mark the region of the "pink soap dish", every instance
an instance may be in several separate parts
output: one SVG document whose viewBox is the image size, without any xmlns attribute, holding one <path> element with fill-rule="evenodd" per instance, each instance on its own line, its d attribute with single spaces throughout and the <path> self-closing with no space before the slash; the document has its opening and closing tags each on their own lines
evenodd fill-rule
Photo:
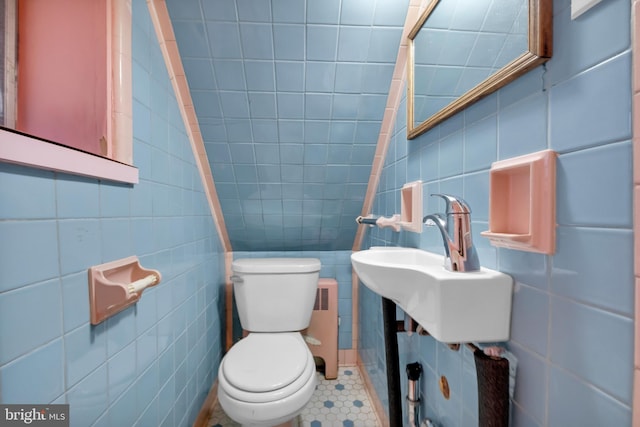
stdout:
<svg viewBox="0 0 640 427">
<path fill-rule="evenodd" d="M 148 287 L 157 285 L 161 280 L 161 273 L 156 270 L 142 268 L 136 255 L 126 258 L 95 266 L 89 268 L 88 272 L 90 307 L 90 322 L 95 325 L 135 303 L 139 300 L 144 290 Z"/>
<path fill-rule="evenodd" d="M 552 150 L 546 150 L 496 162 L 491 166 L 490 177 L 489 230 L 481 233 L 482 236 L 487 237 L 494 246 L 548 254 L 555 253 L 555 198 L 556 176 L 556 152 Z"/>
</svg>

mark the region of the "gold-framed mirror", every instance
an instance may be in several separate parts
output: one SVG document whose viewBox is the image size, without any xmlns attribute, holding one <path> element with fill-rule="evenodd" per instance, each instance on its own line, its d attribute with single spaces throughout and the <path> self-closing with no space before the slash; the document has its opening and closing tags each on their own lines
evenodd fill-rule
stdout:
<svg viewBox="0 0 640 427">
<path fill-rule="evenodd" d="M 552 54 L 552 0 L 431 0 L 408 36 L 407 97 L 407 139 L 413 139 L 482 98 L 502 87 L 528 71 L 550 59 Z"/>
</svg>

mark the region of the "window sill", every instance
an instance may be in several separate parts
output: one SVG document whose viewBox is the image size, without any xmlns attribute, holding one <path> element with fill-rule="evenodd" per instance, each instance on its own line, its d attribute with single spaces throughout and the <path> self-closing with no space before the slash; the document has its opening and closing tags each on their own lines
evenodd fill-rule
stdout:
<svg viewBox="0 0 640 427">
<path fill-rule="evenodd" d="M 74 149 L 34 137 L 0 128 L 0 161 L 28 166 L 37 168 L 106 180 L 132 184 L 137 184 L 139 180 L 139 175 L 136 167 Z"/>
</svg>

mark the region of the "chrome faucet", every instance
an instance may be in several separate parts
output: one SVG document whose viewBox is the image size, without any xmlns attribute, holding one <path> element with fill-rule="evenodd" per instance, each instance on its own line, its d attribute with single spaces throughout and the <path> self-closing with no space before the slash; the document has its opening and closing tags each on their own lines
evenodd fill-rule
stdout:
<svg viewBox="0 0 640 427">
<path fill-rule="evenodd" d="M 429 226 L 436 225 L 441 233 L 445 250 L 445 264 L 448 269 L 452 271 L 468 272 L 480 270 L 480 265 L 476 250 L 472 242 L 471 229 L 471 222 L 470 218 L 471 210 L 468 205 L 463 199 L 447 194 L 431 194 L 431 196 L 435 196 L 443 198 L 446 203 L 446 214 L 440 214 L 438 213 L 426 215 L 423 219 L 423 223 Z"/>
</svg>

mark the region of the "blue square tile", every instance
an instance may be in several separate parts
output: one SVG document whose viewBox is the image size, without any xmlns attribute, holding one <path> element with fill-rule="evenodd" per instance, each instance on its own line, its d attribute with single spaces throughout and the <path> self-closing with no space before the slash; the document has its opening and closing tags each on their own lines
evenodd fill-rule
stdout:
<svg viewBox="0 0 640 427">
<path fill-rule="evenodd" d="M 269 2 L 257 2 L 249 0 L 237 0 L 236 5 L 238 13 L 238 18 L 240 21 L 263 22 L 271 22 L 271 8 Z"/>
<path fill-rule="evenodd" d="M 271 4 L 274 22 L 298 23 L 301 24 L 305 23 L 305 3 L 295 0 L 272 0 Z"/>
<path fill-rule="evenodd" d="M 330 143 L 352 143 L 354 138 L 355 132 L 355 121 L 333 121 L 331 125 L 330 138 Z"/>
<path fill-rule="evenodd" d="M 71 387 L 83 378 L 106 362 L 106 332 L 104 323 L 94 326 L 87 323 L 65 335 L 64 340 L 65 346 L 67 386 Z"/>
<path fill-rule="evenodd" d="M 250 113 L 251 117 L 261 119 L 275 119 L 277 115 L 276 98 L 274 93 L 249 92 L 249 97 Z"/>
<path fill-rule="evenodd" d="M 515 284 L 513 295 L 513 314 L 511 326 L 511 339 L 536 352 L 543 357 L 547 355 L 548 329 L 550 307 L 550 303 L 548 294 L 525 285 Z"/>
<path fill-rule="evenodd" d="M 137 399 L 138 410 L 140 412 L 150 404 L 156 394 L 159 387 L 158 380 L 158 367 L 157 363 L 153 363 L 149 369 L 148 369 L 139 376 L 133 388 L 137 391 Z"/>
<path fill-rule="evenodd" d="M 130 343 L 134 341 L 136 336 L 135 325 L 134 306 L 126 309 L 111 317 L 106 320 L 107 350 L 108 358 L 114 355 Z"/>
<path fill-rule="evenodd" d="M 234 1 L 224 0 L 226 1 L 206 2 L 198 2 L 197 4 L 202 6 L 205 18 L 212 21 L 236 21 L 238 17 L 236 10 L 236 5 Z M 181 9 L 183 1 L 179 0 L 175 0 L 171 1 L 176 5 L 174 8 L 178 9 L 178 4 Z M 173 18 L 173 8 L 169 7 Z"/>
<path fill-rule="evenodd" d="M 357 123 L 355 139 L 355 143 L 360 144 L 377 144 L 380 130 L 381 126 L 381 121 L 358 121 Z"/>
<path fill-rule="evenodd" d="M 304 143 L 329 143 L 329 138 L 331 125 L 331 121 L 327 120 L 305 120 L 304 125 Z"/>
<path fill-rule="evenodd" d="M 173 23 L 173 28 L 176 38 L 180 45 L 180 53 L 188 57 L 197 58 L 207 58 L 209 55 L 209 48 L 207 42 L 207 31 L 202 23 L 196 22 L 174 21 Z M 211 27 L 208 28 L 210 31 Z"/>
<path fill-rule="evenodd" d="M 492 162 L 497 161 L 497 123 L 496 116 L 492 115 L 482 120 L 480 120 L 466 127 L 464 133 L 464 170 L 468 172 L 481 169 L 486 169 L 490 168 Z"/>
<path fill-rule="evenodd" d="M 257 165 L 256 168 L 257 168 L 258 178 L 261 183 L 279 183 L 281 179 L 280 169 L 280 165 Z"/>
<path fill-rule="evenodd" d="M 48 403 L 59 397 L 64 391 L 64 352 L 61 338 L 57 339 L 10 363 L 0 367 L 0 388 L 3 394 L 2 401 L 7 404 L 23 404 L 27 402 L 39 402 Z M 3 334 L 3 339 L 7 336 Z M 34 384 L 39 385 L 34 388 Z"/>
<path fill-rule="evenodd" d="M 150 142 L 151 128 L 151 121 L 149 108 L 134 99 L 132 108 L 133 118 L 133 137 L 138 140 L 148 143 Z"/>
<path fill-rule="evenodd" d="M 131 256 L 132 250 L 131 229 L 129 219 L 101 219 L 102 247 L 102 255 L 104 262 L 112 261 Z"/>
<path fill-rule="evenodd" d="M 280 164 L 280 155 L 279 144 L 274 144 L 262 143 L 260 144 L 256 144 L 254 147 L 256 158 L 257 163 L 262 164 Z"/>
<path fill-rule="evenodd" d="M 286 143 L 298 143 L 303 140 L 304 130 L 302 121 L 294 120 L 283 120 L 285 119 L 279 121 L 279 137 L 281 142 Z"/>
<path fill-rule="evenodd" d="M 581 380 L 595 385 L 612 396 L 627 404 L 631 402 L 633 376 L 629 374 L 629 367 L 633 365 L 633 320 L 572 301 L 554 297 L 552 297 L 551 316 L 553 322 L 551 330 L 550 349 L 551 361 L 557 366 L 577 375 Z M 611 355 L 608 350 L 610 345 L 617 345 L 616 363 L 608 363 Z"/>
<path fill-rule="evenodd" d="M 631 106 L 631 93 L 628 89 L 631 68 L 629 55 L 623 55 L 611 61 L 555 87 L 550 94 L 550 110 L 556 113 L 551 116 L 551 147 L 559 151 L 567 151 L 582 147 L 631 138 L 631 122 L 627 119 Z"/>
<path fill-rule="evenodd" d="M 632 425 L 631 412 L 628 407 L 611 398 L 596 388 L 570 375 L 565 371 L 552 366 L 549 375 L 549 423 L 553 425 L 601 425 L 605 424 L 616 425 Z M 590 402 L 586 406 L 584 402 Z"/>
<path fill-rule="evenodd" d="M 61 274 L 67 274 L 85 270 L 91 266 L 103 263 L 102 256 L 100 222 L 99 220 L 66 220 L 58 222 Z"/>
<path fill-rule="evenodd" d="M 633 234 L 631 230 L 573 227 L 557 227 L 557 247 L 551 277 L 551 285 L 553 293 L 620 313 L 632 317 L 634 312 Z M 599 262 L 612 253 L 617 253 L 617 262 L 613 264 Z M 607 282 L 607 286 L 601 285 Z"/>
<path fill-rule="evenodd" d="M 362 65 L 359 63 L 338 63 L 336 67 L 335 90 L 336 92 L 347 93 L 361 93 L 362 71 Z M 383 116 L 381 111 L 380 118 Z"/>
<path fill-rule="evenodd" d="M 370 27 L 352 27 L 344 26 L 340 28 L 338 43 L 338 61 L 353 62 L 366 62 L 367 56 L 367 50 L 363 47 L 368 46 L 371 31 Z"/>
<path fill-rule="evenodd" d="M 139 375 L 150 367 L 157 358 L 157 335 L 156 328 L 152 327 L 145 332 L 139 335 L 136 340 L 136 370 Z"/>
<path fill-rule="evenodd" d="M 387 99 L 386 95 L 367 94 L 361 96 L 358 112 L 358 118 L 364 120 L 370 120 L 381 121 L 383 117 L 386 105 Z"/>
<path fill-rule="evenodd" d="M 200 92 L 193 92 L 191 96 L 195 110 L 199 116 L 210 118 L 222 118 L 222 111 L 219 98 L 220 94 L 214 91 L 202 91 Z M 150 141 L 150 139 L 146 139 L 145 141 Z"/>
<path fill-rule="evenodd" d="M 300 61 L 275 61 L 276 77 L 276 83 L 278 91 L 288 91 L 301 92 L 304 90 L 305 68 L 304 62 Z"/>
<path fill-rule="evenodd" d="M 278 117 L 284 119 L 302 119 L 304 116 L 304 97 L 302 93 L 277 93 L 277 105 Z"/>
<path fill-rule="evenodd" d="M 273 62 L 269 61 L 245 61 L 244 63 L 247 85 L 247 89 L 250 91 L 275 91 L 275 71 Z"/>
<path fill-rule="evenodd" d="M 56 202 L 59 217 L 66 218 L 76 218 L 97 217 L 100 212 L 99 191 L 100 187 L 97 181 L 93 179 L 69 175 L 65 175 L 59 177 L 56 181 Z"/>
<path fill-rule="evenodd" d="M 249 118 L 249 102 L 247 96 L 244 92 L 228 91 L 230 92 L 221 92 L 219 93 L 222 110 L 224 117 L 233 118 Z"/>
<path fill-rule="evenodd" d="M 389 92 L 393 74 L 395 68 L 393 64 L 376 64 L 368 63 L 362 65 L 363 71 L 362 92 L 367 93 L 387 94 Z M 398 112 L 399 113 L 407 108 L 399 107 Z M 397 121 L 396 124 L 404 124 L 404 121 Z"/>
<path fill-rule="evenodd" d="M 89 304 L 86 302 L 89 301 L 88 279 L 86 271 L 77 274 L 66 276 L 61 279 L 62 285 L 64 331 L 67 332 L 72 330 L 89 321 L 90 317 Z"/>
<path fill-rule="evenodd" d="M 374 27 L 371 32 L 371 36 L 369 44 L 367 59 L 368 62 L 381 62 L 394 63 L 396 59 L 399 45 L 402 33 L 402 28 L 378 27 Z"/>
<path fill-rule="evenodd" d="M 132 80 L 136 83 L 132 85 L 132 94 L 133 98 L 145 105 L 149 105 L 151 97 L 151 82 L 150 75 L 147 70 L 143 68 L 143 66 L 136 61 L 132 61 Z"/>
<path fill-rule="evenodd" d="M 109 416 L 109 425 L 115 426 L 116 425 L 122 426 L 129 425 L 133 426 L 140 412 L 140 408 L 137 407 L 136 387 L 132 386 L 120 395 L 114 397 L 115 400 L 110 407 L 108 412 Z"/>
<path fill-rule="evenodd" d="M 306 52 L 306 59 L 312 61 L 335 61 L 337 56 L 337 48 L 338 26 L 313 25 L 307 25 Z"/>
<path fill-rule="evenodd" d="M 246 143 L 237 143 L 231 144 L 229 146 L 232 162 L 234 165 L 241 164 L 252 164 L 256 162 L 254 150 L 252 144 Z"/>
<path fill-rule="evenodd" d="M 314 24 L 339 24 L 340 0 L 312 0 L 307 3 L 307 22 Z"/>
<path fill-rule="evenodd" d="M 59 263 L 56 221 L 0 221 L 0 241 L 12 243 L 0 245 L 0 292 L 28 284 L 55 277 L 59 274 Z M 39 261 L 33 264 L 34 259 Z"/>
<path fill-rule="evenodd" d="M 224 60 L 217 59 L 213 60 L 214 71 L 219 90 L 245 90 L 246 86 L 243 71 L 243 62 L 236 60 Z M 191 94 L 193 98 L 195 92 Z"/>
<path fill-rule="evenodd" d="M 568 7 L 554 15 L 554 60 L 550 63 L 549 71 L 550 83 L 554 85 L 565 80 L 597 64 L 602 63 L 628 48 L 630 39 L 629 26 L 631 10 L 628 3 L 623 0 L 617 0 L 603 3 L 595 10 L 588 14 L 584 14 L 580 19 L 572 20 L 570 16 L 570 8 Z M 616 28 L 620 30 L 608 32 L 599 38 L 593 33 L 602 28 Z"/>
<path fill-rule="evenodd" d="M 557 223 L 565 225 L 573 225 L 621 227 L 632 228 L 632 165 L 632 148 L 630 142 L 624 142 L 571 153 L 559 156 L 557 162 Z M 616 208 L 611 210 L 611 205 L 598 197 L 593 197 L 594 194 L 607 194 L 611 199 L 616 201 Z"/>
<path fill-rule="evenodd" d="M 501 142 L 498 157 L 503 159 L 538 151 L 547 148 L 547 120 L 546 97 L 539 95 L 534 95 L 508 107 L 500 113 L 500 125 L 498 137 Z"/>
<path fill-rule="evenodd" d="M 237 59 L 242 58 L 240 39 L 240 32 L 238 24 L 234 22 L 211 22 L 207 24 L 207 32 L 209 44 L 213 58 L 220 59 Z M 190 56 L 185 53 L 181 51 L 181 55 Z M 260 58 L 252 58 L 255 59 L 262 59 Z"/>
<path fill-rule="evenodd" d="M 62 297 L 59 279 L 54 279 L 0 294 L 0 334 L 3 338 L 3 345 L 0 349 L 0 364 L 3 364 L 48 342 L 62 334 Z"/>
<path fill-rule="evenodd" d="M 251 141 L 251 120 L 235 119 L 225 119 L 225 125 L 227 129 L 228 138 L 228 142 L 244 142 Z"/>
<path fill-rule="evenodd" d="M 253 134 L 253 138 L 254 142 L 271 142 L 273 143 L 278 142 L 278 129 L 276 120 L 262 119 L 251 119 L 251 125 Z"/>
<path fill-rule="evenodd" d="M 357 151 L 355 147 L 353 148 L 345 144 L 333 144 L 329 146 L 327 162 L 333 164 L 359 164 L 359 157 L 354 153 Z M 373 155 L 371 155 L 369 160 L 373 161 Z M 367 163 L 363 163 L 370 165 L 371 162 Z M 365 162 L 364 158 L 362 161 Z"/>
<path fill-rule="evenodd" d="M 133 342 L 111 357 L 108 361 L 108 386 L 110 391 L 111 403 L 132 384 L 136 377 L 136 347 L 135 342 Z"/>
<path fill-rule="evenodd" d="M 341 94 L 337 93 L 333 95 L 332 117 L 333 119 L 342 120 L 353 120 L 358 117 L 359 95 L 355 94 Z"/>
<path fill-rule="evenodd" d="M 70 410 L 69 419 L 73 421 L 73 425 L 93 425 L 97 418 L 107 409 L 108 399 L 96 399 L 96 396 L 107 396 L 108 391 L 107 380 L 107 371 L 106 364 L 104 364 L 92 372 L 80 382 L 67 392 L 67 400 Z"/>
<path fill-rule="evenodd" d="M 17 219 L 54 218 L 56 214 L 56 204 L 54 187 L 55 183 L 52 172 L 28 168 L 5 163 L 0 163 L 0 217 L 6 219 Z"/>
<path fill-rule="evenodd" d="M 358 0 L 342 0 L 340 15 L 340 24 L 344 26 L 348 25 L 371 26 L 373 23 L 373 16 L 375 8 L 375 2 L 367 2 L 363 3 Z"/>
<path fill-rule="evenodd" d="M 199 19 L 201 16 L 201 11 L 198 2 L 182 2 L 179 0 L 168 0 L 166 3 L 167 7 L 170 12 L 173 19 L 187 20 L 192 19 Z M 141 2 L 134 2 L 134 5 Z M 142 11 L 146 12 L 143 7 Z"/>
<path fill-rule="evenodd" d="M 274 45 L 272 28 L 271 24 L 252 23 L 240 23 L 240 34 L 242 46 L 243 59 L 259 59 L 274 60 L 273 44 Z"/>
<path fill-rule="evenodd" d="M 389 26 L 402 27 L 404 24 L 409 4 L 407 0 L 398 1 L 396 0 L 377 0 L 376 3 L 375 13 L 373 23 L 376 26 Z M 476 13 L 474 10 L 474 16 Z"/>
<path fill-rule="evenodd" d="M 275 54 L 275 60 L 305 60 L 305 25 L 281 24 L 273 24 L 273 34 Z"/>
<path fill-rule="evenodd" d="M 332 62 L 308 61 L 305 64 L 305 88 L 307 92 L 333 92 L 334 88 L 336 63 Z"/>
</svg>

